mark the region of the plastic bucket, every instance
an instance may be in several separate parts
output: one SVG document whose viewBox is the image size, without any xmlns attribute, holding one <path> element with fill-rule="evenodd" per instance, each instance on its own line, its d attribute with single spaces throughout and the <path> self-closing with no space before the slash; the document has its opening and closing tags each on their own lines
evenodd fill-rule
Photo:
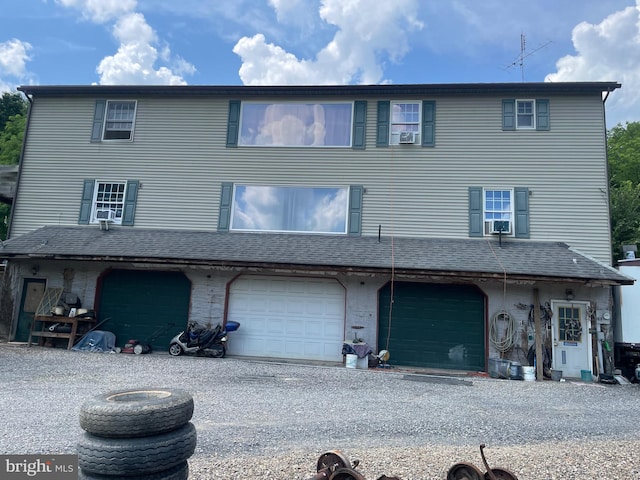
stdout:
<svg viewBox="0 0 640 480">
<path fill-rule="evenodd" d="M 535 381 L 535 367 L 531 366 L 522 366 L 524 381 Z"/>
<path fill-rule="evenodd" d="M 592 372 L 589 370 L 581 370 L 581 380 L 586 383 L 591 383 L 593 380 Z"/>
<path fill-rule="evenodd" d="M 346 368 L 353 368 L 355 369 L 357 365 L 358 356 L 354 354 L 347 354 L 346 357 Z"/>
</svg>

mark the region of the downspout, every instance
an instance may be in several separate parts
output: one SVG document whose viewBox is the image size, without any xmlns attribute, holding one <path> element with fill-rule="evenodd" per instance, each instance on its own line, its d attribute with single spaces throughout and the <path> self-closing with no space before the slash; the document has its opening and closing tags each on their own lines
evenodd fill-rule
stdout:
<svg viewBox="0 0 640 480">
<path fill-rule="evenodd" d="M 21 90 L 20 86 L 18 90 L 24 94 L 29 103 L 26 122 L 21 151 L 18 170 L 16 179 L 16 183 L 14 197 L 11 208 L 9 219 L 9 223 L 7 227 L 7 240 L 11 238 L 12 222 L 13 224 L 14 212 L 16 206 L 20 188 L 19 189 L 20 183 L 21 175 L 25 153 L 28 133 L 30 124 L 33 102 L 32 98 Z"/>
</svg>

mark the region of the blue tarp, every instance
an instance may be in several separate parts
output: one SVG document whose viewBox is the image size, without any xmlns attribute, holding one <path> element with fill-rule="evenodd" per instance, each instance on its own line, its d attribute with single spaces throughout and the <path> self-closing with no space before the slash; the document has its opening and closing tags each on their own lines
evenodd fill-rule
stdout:
<svg viewBox="0 0 640 480">
<path fill-rule="evenodd" d="M 106 353 L 115 352 L 115 347 L 116 337 L 114 333 L 106 331 L 94 330 L 84 335 L 72 349 L 75 351 Z"/>
</svg>

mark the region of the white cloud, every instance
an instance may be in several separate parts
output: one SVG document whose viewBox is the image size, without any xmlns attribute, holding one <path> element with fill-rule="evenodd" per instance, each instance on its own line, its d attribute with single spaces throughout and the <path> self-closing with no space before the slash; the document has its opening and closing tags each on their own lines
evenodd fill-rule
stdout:
<svg viewBox="0 0 640 480">
<path fill-rule="evenodd" d="M 263 34 L 258 33 L 251 37 L 242 37 L 232 49 L 243 60 L 239 73 L 244 85 L 297 84 L 347 84 L 351 83 L 374 84 L 383 81 L 385 59 L 395 62 L 399 60 L 409 51 L 407 32 L 422 29 L 423 25 L 417 18 L 418 4 L 416 0 L 397 0 L 393 2 L 376 2 L 375 6 L 365 0 L 355 0 L 348 2 L 341 0 L 323 0 L 318 13 L 322 21 L 337 29 L 333 39 L 317 53 L 315 59 L 300 59 L 280 46 L 267 42 Z M 281 21 L 291 12 L 295 12 L 300 4 L 294 0 L 269 0 Z"/>
<path fill-rule="evenodd" d="M 104 23 L 115 20 L 123 15 L 133 12 L 137 6 L 137 0 L 56 0 L 57 3 L 65 7 L 70 7 L 78 9 L 82 12 L 83 17 L 96 23 Z"/>
<path fill-rule="evenodd" d="M 176 85 L 187 84 L 181 76 L 174 73 L 167 67 L 153 68 L 159 57 L 158 50 L 152 45 L 157 43 L 156 32 L 147 24 L 143 15 L 139 13 L 129 13 L 120 18 L 113 29 L 114 37 L 121 43 L 116 55 L 105 57 L 96 69 L 100 75 L 100 83 L 109 85 L 118 84 L 161 84 Z M 165 58 L 170 56 L 165 46 L 162 53 Z"/>
<path fill-rule="evenodd" d="M 30 59 L 29 52 L 32 48 L 31 44 L 14 38 L 0 44 L 0 92 L 10 91 L 14 91 L 17 85 L 13 82 L 21 82 L 32 76 L 27 70 L 26 64 Z"/>
<path fill-rule="evenodd" d="M 570 81 L 619 81 L 622 85 L 622 89 L 615 92 L 607 102 L 608 124 L 638 120 L 637 112 L 640 105 L 640 0 L 637 0 L 637 5 L 611 14 L 599 24 L 582 22 L 573 29 L 572 39 L 576 54 L 562 57 L 556 63 L 557 72 L 547 75 L 545 80 L 553 82 Z"/>
<path fill-rule="evenodd" d="M 23 77 L 27 74 L 26 67 L 26 63 L 30 58 L 27 52 L 33 48 L 28 42 L 24 42 L 17 39 L 13 39 L 0 44 L 0 71 L 3 76 L 6 75 L 19 78 Z"/>
<path fill-rule="evenodd" d="M 158 36 L 142 14 L 135 11 L 137 7 L 137 0 L 55 0 L 61 5 L 80 10 L 84 18 L 99 24 L 115 21 L 112 32 L 114 37 L 120 44 L 117 53 L 103 58 L 95 70 L 100 76 L 99 84 L 161 84 L 176 85 L 187 84 L 181 74 L 194 74 L 195 67 L 182 58 L 172 59 L 168 45 L 162 45 L 160 53 L 156 47 L 159 42 Z M 164 65 L 157 67 L 158 62 L 175 65 Z"/>
</svg>

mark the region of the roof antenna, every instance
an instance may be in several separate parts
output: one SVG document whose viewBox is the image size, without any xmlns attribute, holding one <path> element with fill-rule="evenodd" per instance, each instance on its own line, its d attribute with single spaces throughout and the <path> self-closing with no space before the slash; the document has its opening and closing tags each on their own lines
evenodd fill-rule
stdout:
<svg viewBox="0 0 640 480">
<path fill-rule="evenodd" d="M 508 69 L 515 66 L 519 66 L 521 71 L 521 81 L 524 82 L 525 80 L 525 75 L 524 70 L 525 64 L 524 60 L 538 51 L 546 47 L 552 43 L 552 41 L 548 41 L 534 50 L 529 53 L 526 53 L 526 37 L 524 33 L 521 33 L 520 38 L 520 53 L 518 57 L 510 64 L 506 68 Z"/>
</svg>

